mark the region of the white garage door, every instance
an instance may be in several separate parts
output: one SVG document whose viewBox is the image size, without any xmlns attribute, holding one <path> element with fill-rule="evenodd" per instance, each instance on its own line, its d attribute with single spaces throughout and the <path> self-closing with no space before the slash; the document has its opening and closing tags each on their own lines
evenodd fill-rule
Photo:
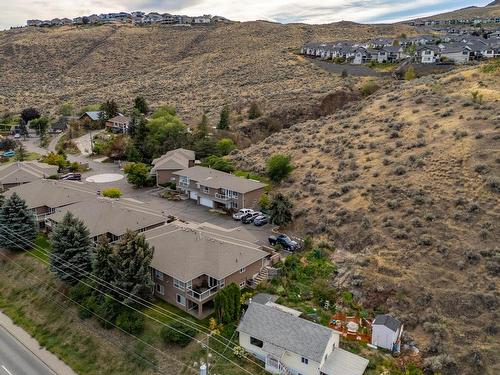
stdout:
<svg viewBox="0 0 500 375">
<path fill-rule="evenodd" d="M 193 191 L 191 191 L 190 194 L 190 199 L 197 200 L 197 192 Z"/>
<path fill-rule="evenodd" d="M 214 206 L 214 202 L 211 200 L 207 198 L 200 198 L 200 205 L 207 206 L 205 207 L 213 208 Z"/>
</svg>

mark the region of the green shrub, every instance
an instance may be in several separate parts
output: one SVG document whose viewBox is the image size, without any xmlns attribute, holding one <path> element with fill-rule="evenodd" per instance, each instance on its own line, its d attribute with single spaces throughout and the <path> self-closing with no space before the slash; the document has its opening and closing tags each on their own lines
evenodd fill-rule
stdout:
<svg viewBox="0 0 500 375">
<path fill-rule="evenodd" d="M 160 332 L 160 336 L 166 344 L 174 344 L 183 347 L 187 346 L 191 342 L 192 338 L 196 335 L 196 330 L 190 327 L 183 323 L 176 321 L 167 326 L 162 327 Z"/>
<path fill-rule="evenodd" d="M 120 303 L 108 296 L 107 296 L 96 306 L 96 314 L 100 317 L 99 321 L 104 328 L 112 328 L 112 324 L 121 311 L 122 308 Z"/>
<path fill-rule="evenodd" d="M 87 319 L 93 316 L 96 311 L 98 307 L 98 300 L 96 296 L 94 295 L 90 295 L 83 300 L 81 304 L 82 306 L 79 307 L 78 314 L 81 319 Z"/>
<path fill-rule="evenodd" d="M 122 196 L 122 192 L 117 188 L 113 188 L 113 187 L 111 188 L 107 188 L 102 191 L 102 195 L 105 197 L 112 198 L 119 198 Z"/>
<path fill-rule="evenodd" d="M 362 86 L 361 91 L 364 96 L 368 96 L 374 93 L 378 90 L 380 89 L 380 87 L 376 82 L 372 81 L 368 81 Z"/>
<path fill-rule="evenodd" d="M 294 168 L 290 161 L 291 161 L 290 157 L 286 155 L 280 154 L 276 154 L 271 157 L 267 162 L 267 172 L 270 179 L 275 182 L 279 182 L 286 177 L 292 172 Z"/>
<path fill-rule="evenodd" d="M 137 334 L 141 333 L 144 329 L 144 325 L 145 321 L 144 316 L 138 312 L 129 308 L 127 308 L 118 315 L 115 322 L 117 326 L 127 332 L 133 334 Z"/>
<path fill-rule="evenodd" d="M 93 290 L 90 286 L 86 285 L 89 284 L 86 280 L 85 283 L 81 282 L 71 288 L 68 295 L 71 299 L 79 303 L 81 303 L 88 297 L 92 295 Z"/>
</svg>

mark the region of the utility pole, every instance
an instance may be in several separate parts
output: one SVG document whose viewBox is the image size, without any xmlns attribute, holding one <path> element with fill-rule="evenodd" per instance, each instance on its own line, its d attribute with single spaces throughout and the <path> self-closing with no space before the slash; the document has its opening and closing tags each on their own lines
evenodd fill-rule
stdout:
<svg viewBox="0 0 500 375">
<path fill-rule="evenodd" d="M 208 375 L 209 373 L 209 355 L 210 357 L 209 350 L 209 340 L 211 333 L 207 333 L 207 347 L 206 345 L 207 350 L 207 354 L 206 367 L 207 365 L 206 374 Z"/>
<path fill-rule="evenodd" d="M 91 124 L 89 129 L 90 143 L 90 154 L 92 157 L 93 153 L 93 143 L 92 134 L 92 130 L 91 126 L 92 126 Z"/>
</svg>

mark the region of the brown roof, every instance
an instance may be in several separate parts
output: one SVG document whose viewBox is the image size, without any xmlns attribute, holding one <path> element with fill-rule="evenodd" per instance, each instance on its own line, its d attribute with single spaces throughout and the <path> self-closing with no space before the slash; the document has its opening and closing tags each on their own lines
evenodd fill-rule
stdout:
<svg viewBox="0 0 500 375">
<path fill-rule="evenodd" d="M 218 279 L 224 278 L 266 257 L 267 253 L 261 250 L 256 244 L 234 237 L 230 231 L 223 236 L 207 231 L 203 226 L 195 224 L 187 224 L 179 222 L 175 222 L 149 231 L 144 233 L 149 244 L 155 247 L 153 259 L 150 266 L 181 281 L 186 282 L 205 274 Z"/>
<path fill-rule="evenodd" d="M 245 193 L 266 187 L 266 185 L 258 181 L 244 178 L 210 168 L 197 166 L 179 171 L 172 173 L 175 175 L 184 176 L 201 184 L 200 185 L 215 189 L 224 188 L 240 193 Z"/>
<path fill-rule="evenodd" d="M 129 123 L 130 121 L 131 120 L 127 117 L 122 115 L 118 115 L 108 120 L 107 121 L 107 122 L 118 123 Z"/>
<path fill-rule="evenodd" d="M 190 150 L 180 148 L 173 150 L 169 151 L 164 155 L 152 161 L 153 166 L 154 166 L 150 172 L 154 174 L 158 170 L 177 170 L 184 169 L 189 167 L 189 162 L 195 160 L 195 152 Z"/>
</svg>

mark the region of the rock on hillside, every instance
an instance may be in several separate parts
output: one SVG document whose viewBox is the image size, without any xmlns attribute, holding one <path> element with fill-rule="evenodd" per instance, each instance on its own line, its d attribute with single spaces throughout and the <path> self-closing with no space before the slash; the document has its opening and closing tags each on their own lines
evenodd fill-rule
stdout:
<svg viewBox="0 0 500 375">
<path fill-rule="evenodd" d="M 294 53 L 306 41 L 344 39 L 355 34 L 357 38 L 368 38 L 384 35 L 398 35 L 404 32 L 411 34 L 413 29 L 402 25 L 362 25 L 345 22 L 328 25 L 284 25 L 266 22 L 247 22 L 230 24 L 184 28 L 164 26 L 144 27 L 133 27 L 129 25 L 43 28 L 26 28 L 0 32 L 0 113 L 7 110 L 18 111 L 28 105 L 38 106 L 43 110 L 57 109 L 63 101 L 72 101 L 76 106 L 91 104 L 114 98 L 124 107 L 129 107 L 135 95 L 142 95 L 154 105 L 165 104 L 175 105 L 184 119 L 199 118 L 206 109 L 215 117 L 225 102 L 237 107 L 257 99 L 269 111 L 284 103 L 298 103 L 323 95 L 335 86 L 337 80 Z"/>
<path fill-rule="evenodd" d="M 500 209 L 500 75 L 471 68 L 463 69 L 440 76 L 429 76 L 409 82 L 396 82 L 381 89 L 370 97 L 332 115 L 294 125 L 243 151 L 234 152 L 231 156 L 240 168 L 264 172 L 266 159 L 273 153 L 289 153 L 296 168 L 289 179 L 278 188 L 290 195 L 295 205 L 296 224 L 293 230 L 302 234 L 310 232 L 328 239 L 336 245 L 335 259 L 339 266 L 338 284 L 355 290 L 365 307 L 393 312 L 403 319 L 410 334 L 427 356 L 427 367 L 445 374 L 500 374 L 499 341 Z"/>
</svg>

